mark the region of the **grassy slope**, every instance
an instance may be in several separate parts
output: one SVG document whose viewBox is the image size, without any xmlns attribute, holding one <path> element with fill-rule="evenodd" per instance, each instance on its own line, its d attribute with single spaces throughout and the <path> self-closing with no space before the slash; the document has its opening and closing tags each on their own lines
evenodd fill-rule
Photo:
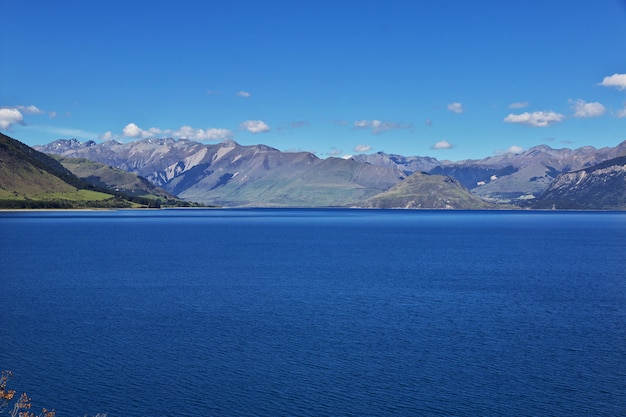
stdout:
<svg viewBox="0 0 626 417">
<path fill-rule="evenodd" d="M 0 133 L 0 201 L 0 207 L 66 207 L 131 206 L 128 202 L 114 202 L 114 195 L 85 189 L 86 184 L 72 174 L 56 161 L 46 155 L 36 151 L 24 144 Z"/>
<path fill-rule="evenodd" d="M 363 203 L 363 207 L 382 208 L 424 208 L 447 209 L 485 209 L 496 207 L 474 196 L 457 181 L 449 177 L 419 173 L 415 173 L 389 190 L 368 199 Z"/>
</svg>

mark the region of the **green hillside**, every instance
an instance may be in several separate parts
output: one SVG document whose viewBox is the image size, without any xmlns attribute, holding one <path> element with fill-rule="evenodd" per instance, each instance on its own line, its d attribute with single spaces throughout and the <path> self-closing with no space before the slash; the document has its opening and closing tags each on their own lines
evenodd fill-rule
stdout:
<svg viewBox="0 0 626 417">
<path fill-rule="evenodd" d="M 449 209 L 492 209 L 496 206 L 474 196 L 456 180 L 450 177 L 438 175 L 431 175 L 423 173 L 415 173 L 388 190 L 366 200 L 362 205 L 371 208 L 418 208 Z"/>
<path fill-rule="evenodd" d="M 96 189 L 78 178 L 65 168 L 57 161 L 42 153 L 37 151 L 18 141 L 0 133 L 0 208 L 54 208 L 131 207 L 132 203 L 112 194 Z"/>
</svg>

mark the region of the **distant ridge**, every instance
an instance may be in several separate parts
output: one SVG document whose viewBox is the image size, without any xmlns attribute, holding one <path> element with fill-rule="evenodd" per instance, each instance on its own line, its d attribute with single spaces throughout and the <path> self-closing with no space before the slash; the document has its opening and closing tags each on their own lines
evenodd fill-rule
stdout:
<svg viewBox="0 0 626 417">
<path fill-rule="evenodd" d="M 427 187 L 442 187 L 432 182 L 439 176 L 453 178 L 478 200 L 462 199 L 451 205 L 457 208 L 473 208 L 482 205 L 485 201 L 498 204 L 494 207 L 513 204 L 527 208 L 536 207 L 539 198 L 551 185 L 559 175 L 593 166 L 626 154 L 626 140 L 617 146 L 598 149 L 588 146 L 575 149 L 554 149 L 543 144 L 518 153 L 505 153 L 478 160 L 442 161 L 430 157 L 391 155 L 380 152 L 369 155 L 359 155 L 346 159 L 331 158 L 321 159 L 309 152 L 283 152 L 265 145 L 242 146 L 231 140 L 211 146 L 184 139 L 161 138 L 139 140 L 127 143 L 109 141 L 97 144 L 92 141 L 82 143 L 73 139 L 56 141 L 36 149 L 73 158 L 85 158 L 138 174 L 170 193 L 187 200 L 229 207 L 300 207 L 355 206 L 388 191 L 415 173 L 432 174 L 434 178 L 417 175 L 414 180 L 424 181 L 423 187 L 412 181 L 401 185 L 412 183 L 414 198 L 408 201 L 425 208 L 440 208 L 443 199 L 437 201 L 425 197 L 433 193 Z"/>
<path fill-rule="evenodd" d="M 559 175 L 551 185 L 537 200 L 533 207 L 540 208 L 574 209 L 626 210 L 626 156 L 621 156 L 587 168 Z"/>
</svg>

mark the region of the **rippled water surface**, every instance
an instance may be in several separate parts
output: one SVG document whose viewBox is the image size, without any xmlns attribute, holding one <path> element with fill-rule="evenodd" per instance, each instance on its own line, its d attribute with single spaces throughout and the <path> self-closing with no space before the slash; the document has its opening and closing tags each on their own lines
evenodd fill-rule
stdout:
<svg viewBox="0 0 626 417">
<path fill-rule="evenodd" d="M 102 412 L 112 416 L 311 416 L 506 415 L 611 416 L 626 415 L 626 213 L 498 212 L 436 212 L 425 211 L 265 209 L 261 210 L 188 210 L 0 213 L 0 295 L 2 300 L 0 368 L 13 370 L 13 388 L 28 391 L 35 405 L 55 408 L 59 417 L 74 417 Z"/>
</svg>

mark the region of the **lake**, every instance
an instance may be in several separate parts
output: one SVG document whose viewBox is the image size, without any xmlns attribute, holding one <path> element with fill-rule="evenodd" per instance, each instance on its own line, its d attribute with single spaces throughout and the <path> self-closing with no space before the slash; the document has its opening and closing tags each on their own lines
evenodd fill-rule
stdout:
<svg viewBox="0 0 626 417">
<path fill-rule="evenodd" d="M 29 393 L 35 407 L 55 408 L 59 417 L 75 417 L 107 412 L 108 417 L 143 416 L 532 416 L 611 416 L 626 415 L 626 212 L 499 212 L 321 209 L 159 210 L 0 212 L 0 294 L 2 298 L 0 368 L 13 370 L 12 388 Z"/>
</svg>

